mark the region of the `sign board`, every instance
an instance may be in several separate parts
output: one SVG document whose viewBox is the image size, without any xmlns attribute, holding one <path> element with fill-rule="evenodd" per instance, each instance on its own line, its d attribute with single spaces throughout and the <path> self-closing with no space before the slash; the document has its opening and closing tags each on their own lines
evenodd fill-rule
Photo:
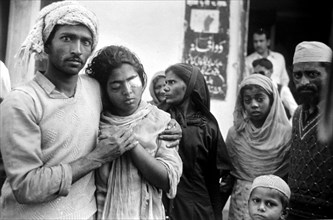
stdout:
<svg viewBox="0 0 333 220">
<path fill-rule="evenodd" d="M 226 96 L 227 86 L 227 76 L 226 71 L 228 58 L 229 46 L 229 0 L 186 0 L 185 23 L 184 45 L 183 54 L 183 62 L 199 67 L 205 78 L 210 92 L 211 98 L 222 100 L 224 100 Z"/>
</svg>

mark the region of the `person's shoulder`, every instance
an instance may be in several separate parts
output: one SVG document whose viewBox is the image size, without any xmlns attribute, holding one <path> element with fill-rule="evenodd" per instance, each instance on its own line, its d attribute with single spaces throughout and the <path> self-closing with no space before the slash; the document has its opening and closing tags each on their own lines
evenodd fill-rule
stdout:
<svg viewBox="0 0 333 220">
<path fill-rule="evenodd" d="M 37 98 L 36 91 L 36 82 L 32 81 L 22 84 L 18 85 L 11 90 L 4 99 L 1 105 L 5 105 L 7 107 L 11 107 L 9 106 L 20 108 L 19 106 L 31 105 L 32 104 L 36 102 L 36 96 Z"/>
<path fill-rule="evenodd" d="M 281 53 L 274 51 L 270 50 L 270 56 L 276 59 L 284 59 L 284 57 Z"/>
<path fill-rule="evenodd" d="M 260 55 L 255 51 L 251 53 L 246 56 L 245 59 L 249 60 L 250 59 L 256 59 L 260 57 Z"/>
<path fill-rule="evenodd" d="M 100 86 L 97 80 L 84 73 L 85 74 L 79 74 L 79 76 L 83 83 L 86 85 L 97 88 L 100 88 Z"/>
<path fill-rule="evenodd" d="M 252 67 L 252 62 L 255 60 L 260 58 L 260 55 L 256 52 L 254 52 L 250 54 L 245 57 L 245 60 L 246 64 Z"/>
<path fill-rule="evenodd" d="M 90 83 L 98 83 L 97 80 L 84 73 L 80 74 L 79 73 L 79 77 L 84 81 L 86 81 Z"/>
<path fill-rule="evenodd" d="M 151 109 L 151 113 L 157 117 L 163 119 L 161 118 L 165 119 L 170 120 L 171 118 L 170 114 L 160 109 L 155 105 L 152 104 L 148 102 L 147 104 L 151 106 L 152 110 Z"/>
<path fill-rule="evenodd" d="M 36 93 L 36 90 L 38 86 L 38 84 L 35 79 L 33 79 L 26 82 L 22 83 L 21 83 L 12 88 L 12 91 L 9 93 L 18 94 L 23 93 L 31 95 Z"/>
</svg>

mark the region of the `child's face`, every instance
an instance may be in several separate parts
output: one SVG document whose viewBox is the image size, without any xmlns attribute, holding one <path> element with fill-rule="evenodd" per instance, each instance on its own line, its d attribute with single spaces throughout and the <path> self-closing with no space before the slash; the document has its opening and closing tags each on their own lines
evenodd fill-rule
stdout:
<svg viewBox="0 0 333 220">
<path fill-rule="evenodd" d="M 110 101 L 112 105 L 112 112 L 117 115 L 126 116 L 130 115 L 134 113 L 138 107 L 140 103 L 143 90 L 141 81 L 139 76 L 134 67 L 129 64 L 124 64 L 118 68 L 113 70 L 110 74 L 107 84 L 107 93 Z"/>
<path fill-rule="evenodd" d="M 272 72 L 272 71 L 262 66 L 258 65 L 254 67 L 253 72 L 254 73 L 255 73 L 267 76 L 269 78 L 271 78 Z"/>
<path fill-rule="evenodd" d="M 250 88 L 252 89 L 245 89 L 243 93 L 243 103 L 245 110 L 249 117 L 249 118 L 253 124 L 257 127 L 261 127 L 262 125 L 265 121 L 270 111 L 271 106 L 270 103 L 270 99 L 267 93 L 260 89 L 255 87 Z"/>
<path fill-rule="evenodd" d="M 248 204 L 249 212 L 250 215 L 252 220 L 275 220 L 284 219 L 285 215 L 283 209 L 283 208 L 280 197 L 280 195 L 278 190 L 265 187 L 256 187 L 252 192 L 250 196 Z"/>
</svg>

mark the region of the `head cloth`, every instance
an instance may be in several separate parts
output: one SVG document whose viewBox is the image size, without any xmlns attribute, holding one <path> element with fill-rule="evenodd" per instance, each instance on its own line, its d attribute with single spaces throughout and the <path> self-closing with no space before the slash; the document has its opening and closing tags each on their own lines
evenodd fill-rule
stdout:
<svg viewBox="0 0 333 220">
<path fill-rule="evenodd" d="M 41 59 L 46 56 L 44 49 L 45 43 L 56 25 L 77 25 L 81 24 L 86 26 L 91 32 L 93 39 L 92 46 L 92 50 L 95 49 L 98 42 L 98 23 L 96 15 L 91 11 L 87 9 L 81 5 L 77 2 L 73 1 L 58 1 L 60 2 L 55 2 L 43 8 L 40 12 L 36 22 L 29 34 L 23 43 L 20 48 L 17 56 L 21 61 L 24 68 L 29 62 L 31 54 L 35 53 L 37 59 Z"/>
</svg>

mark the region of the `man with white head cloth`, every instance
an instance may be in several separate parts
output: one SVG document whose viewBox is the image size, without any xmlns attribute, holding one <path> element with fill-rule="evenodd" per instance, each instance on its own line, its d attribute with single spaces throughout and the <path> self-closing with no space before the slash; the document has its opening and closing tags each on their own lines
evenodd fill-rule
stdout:
<svg viewBox="0 0 333 220">
<path fill-rule="evenodd" d="M 319 140 L 317 134 L 319 118 L 321 113 L 320 108 L 322 103 L 321 96 L 321 92 L 323 83 L 331 72 L 332 52 L 331 48 L 321 42 L 311 41 L 305 41 L 297 45 L 295 51 L 293 61 L 293 78 L 297 91 L 302 103 L 295 111 L 293 119 L 293 123 L 289 174 L 288 177 L 288 183 L 291 189 L 290 210 L 288 219 L 322 219 L 333 218 L 333 162 L 332 146 Z"/>
<path fill-rule="evenodd" d="M 1 128 L 0 145 L 7 177 L 3 186 L 0 201 L 0 219 L 94 219 L 96 210 L 94 170 L 100 167 L 103 163 L 110 162 L 136 145 L 130 130 L 114 136 L 121 136 L 116 143 L 112 137 L 104 137 L 97 142 L 99 120 L 102 107 L 100 88 L 98 82 L 84 74 L 78 74 L 97 45 L 98 35 L 97 20 L 95 14 L 75 2 L 61 1 L 50 4 L 40 11 L 37 21 L 32 30 L 24 42 L 18 54 L 23 74 L 27 67 L 31 56 L 35 55 L 37 59 L 46 57 L 48 62 L 45 74 L 38 72 L 32 80 L 23 85 L 13 89 L 6 97 L 1 104 L 1 112 L 0 116 Z M 179 138 L 182 134 L 174 134 L 177 128 L 168 130 L 163 137 L 174 140 Z M 177 141 L 170 145 L 178 145 Z"/>
<path fill-rule="evenodd" d="M 86 76 L 77 75 L 97 44 L 98 35 L 97 20 L 94 14 L 77 3 L 64 1 L 51 4 L 41 10 L 35 25 L 23 44 L 18 55 L 21 61 L 22 71 L 26 70 L 30 57 L 35 54 L 37 58 L 48 57 L 48 66 L 44 75 L 38 72 L 33 80 L 24 85 L 15 88 L 9 93 L 1 104 L 1 151 L 7 176 L 2 191 L 0 202 L 0 219 L 91 219 L 96 211 L 94 174 L 90 172 L 118 155 L 112 150 L 118 150 L 120 146 L 100 142 L 95 150 L 100 112 L 102 107 L 101 103 L 98 83 Z"/>
<path fill-rule="evenodd" d="M 76 2 L 66 1 L 59 1 L 51 4 L 43 8 L 40 12 L 36 23 L 21 47 L 18 56 L 22 73 L 26 73 L 30 58 L 33 54 L 38 59 L 47 58 L 47 69 L 43 74 L 38 72 L 32 80 L 24 85 L 15 88 L 9 93 L 1 104 L 1 111 L 0 118 L 1 128 L 0 145 L 7 177 L 3 186 L 0 201 L 0 219 L 94 219 L 96 210 L 94 170 L 100 167 L 105 163 L 110 162 L 128 150 L 135 146 L 134 136 L 130 130 L 123 133 L 116 134 L 112 137 L 101 137 L 97 142 L 99 120 L 102 107 L 100 88 L 98 82 L 84 74 L 78 74 L 97 45 L 98 37 L 97 19 L 95 14 Z M 168 129 L 160 134 L 161 139 L 170 140 L 170 146 L 177 146 L 181 135 L 181 130 L 179 125 L 174 121 L 168 124 L 174 129 Z"/>
</svg>

